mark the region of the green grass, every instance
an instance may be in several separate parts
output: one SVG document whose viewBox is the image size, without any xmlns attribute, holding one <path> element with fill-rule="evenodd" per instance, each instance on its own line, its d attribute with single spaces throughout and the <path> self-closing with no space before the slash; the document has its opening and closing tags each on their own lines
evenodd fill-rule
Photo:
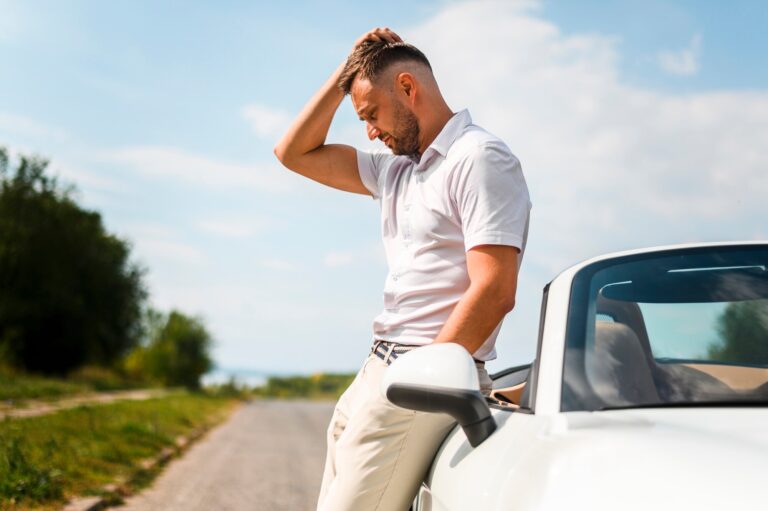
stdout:
<svg viewBox="0 0 768 511">
<path fill-rule="evenodd" d="M 0 401 L 11 401 L 16 402 L 31 399 L 55 399 L 76 394 L 84 393 L 93 390 L 91 386 L 87 384 L 24 374 L 0 368 Z"/>
<path fill-rule="evenodd" d="M 25 400 L 37 400 L 52 401 L 80 394 L 114 390 L 123 390 L 148 387 L 140 382 L 133 382 L 120 377 L 117 373 L 108 369 L 95 367 L 84 367 L 74 372 L 66 379 L 60 379 L 30 374 L 12 368 L 0 366 L 0 401 L 14 406 L 23 405 Z"/>
<path fill-rule="evenodd" d="M 0 422 L 0 509 L 58 509 L 67 497 L 99 494 L 101 487 L 122 477 L 129 479 L 134 487 L 140 487 L 154 476 L 153 472 L 140 469 L 139 461 L 156 456 L 164 447 L 173 447 L 176 437 L 189 434 L 200 427 L 208 427 L 226 418 L 236 404 L 236 399 L 182 393 L 171 396 L 143 401 L 129 401 L 97 406 L 83 406 L 49 415 L 25 419 L 7 419 Z"/>
</svg>

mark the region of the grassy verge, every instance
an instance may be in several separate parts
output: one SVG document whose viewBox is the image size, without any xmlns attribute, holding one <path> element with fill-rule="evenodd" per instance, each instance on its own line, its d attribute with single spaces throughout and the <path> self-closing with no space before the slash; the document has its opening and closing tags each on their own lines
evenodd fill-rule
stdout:
<svg viewBox="0 0 768 511">
<path fill-rule="evenodd" d="M 0 370 L 0 401 L 17 403 L 29 399 L 56 399 L 67 396 L 88 392 L 92 390 L 90 386 L 86 384 L 29 375 L 16 374 L 6 370 Z"/>
<path fill-rule="evenodd" d="M 85 367 L 69 375 L 68 379 L 60 379 L 29 374 L 8 367 L 0 366 L 0 403 L 12 406 L 23 406 L 26 400 L 36 400 L 53 401 L 63 398 L 81 394 L 112 390 L 126 390 L 148 386 L 139 382 L 132 382 L 120 377 L 114 372 L 107 369 L 95 367 Z"/>
<path fill-rule="evenodd" d="M 238 401 L 231 398 L 188 394 L 187 393 L 143 401 L 123 402 L 98 406 L 84 406 L 44 416 L 26 419 L 8 419 L 0 422 L 0 510 L 19 510 L 24 509 L 47 510 L 58 509 L 68 497 L 98 494 L 103 486 L 120 478 L 132 479 L 134 485 L 141 485 L 153 476 L 142 468 L 140 462 L 157 455 L 164 448 L 173 446 L 176 437 L 188 434 L 201 427 L 208 427 L 226 418 Z"/>
</svg>

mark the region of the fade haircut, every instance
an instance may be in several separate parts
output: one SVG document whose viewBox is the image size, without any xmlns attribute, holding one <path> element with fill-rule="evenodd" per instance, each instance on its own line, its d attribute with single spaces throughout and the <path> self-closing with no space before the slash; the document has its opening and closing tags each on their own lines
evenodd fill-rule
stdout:
<svg viewBox="0 0 768 511">
<path fill-rule="evenodd" d="M 424 54 L 413 45 L 402 42 L 379 42 L 367 41 L 358 46 L 349 56 L 337 84 L 344 94 L 349 94 L 353 81 L 358 77 L 374 82 L 386 68 L 395 63 L 408 62 L 417 62 L 425 65 L 432 71 L 430 63 Z"/>
</svg>

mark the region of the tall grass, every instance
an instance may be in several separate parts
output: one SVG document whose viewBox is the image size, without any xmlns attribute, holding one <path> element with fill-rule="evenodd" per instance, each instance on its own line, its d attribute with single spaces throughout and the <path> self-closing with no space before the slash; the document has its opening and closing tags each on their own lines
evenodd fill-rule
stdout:
<svg viewBox="0 0 768 511">
<path fill-rule="evenodd" d="M 37 399 L 46 398 L 54 399 L 70 395 L 82 393 L 92 390 L 91 386 L 85 383 L 68 381 L 26 374 L 0 365 L 0 401 L 10 401 L 15 402 L 30 399 Z"/>
<path fill-rule="evenodd" d="M 126 379 L 111 369 L 92 366 L 83 367 L 72 373 L 65 379 L 60 379 L 30 374 L 5 366 L 0 365 L 0 400 L 14 404 L 32 399 L 53 400 L 78 394 L 110 390 L 134 389 L 147 386 L 145 382 L 134 381 Z"/>
</svg>

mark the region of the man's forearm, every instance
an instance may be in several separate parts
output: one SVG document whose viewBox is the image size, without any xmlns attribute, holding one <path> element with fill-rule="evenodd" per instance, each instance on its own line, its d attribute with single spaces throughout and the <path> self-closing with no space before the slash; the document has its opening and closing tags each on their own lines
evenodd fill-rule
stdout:
<svg viewBox="0 0 768 511">
<path fill-rule="evenodd" d="M 372 193 L 363 182 L 359 173 L 357 152 L 354 147 L 343 144 L 327 144 L 326 139 L 333 118 L 344 97 L 345 93 L 338 87 L 338 83 L 348 64 L 349 60 L 341 64 L 314 96 L 309 101 L 274 149 L 274 153 L 285 167 L 303 176 L 330 187 L 349 192 L 367 195 Z M 360 37 L 354 44 L 352 56 L 364 43 L 381 41 L 394 42 L 401 39 L 389 29 L 376 28 Z"/>
<path fill-rule="evenodd" d="M 303 155 L 322 146 L 325 142 L 332 121 L 336 111 L 344 98 L 344 93 L 338 88 L 337 83 L 344 64 L 343 62 L 325 83 L 309 101 L 291 125 L 286 133 L 275 147 L 275 153 L 284 164 L 289 167 L 292 159 Z"/>
<path fill-rule="evenodd" d="M 474 353 L 483 344 L 506 314 L 514 307 L 517 285 L 518 249 L 510 246 L 486 245 L 473 248 L 467 252 L 467 269 L 471 284 L 453 310 L 434 342 L 455 342 L 465 347 L 470 353 Z"/>
<path fill-rule="evenodd" d="M 455 342 L 466 348 L 469 353 L 475 353 L 514 305 L 514 298 L 500 293 L 487 286 L 477 285 L 470 285 L 452 312 L 436 338 L 434 343 L 447 342 Z"/>
</svg>

